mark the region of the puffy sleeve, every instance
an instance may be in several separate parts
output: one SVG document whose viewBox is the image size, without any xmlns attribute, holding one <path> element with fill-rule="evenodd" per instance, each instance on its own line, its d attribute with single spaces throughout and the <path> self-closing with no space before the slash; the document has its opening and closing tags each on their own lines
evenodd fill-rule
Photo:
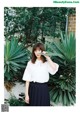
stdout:
<svg viewBox="0 0 80 113">
<path fill-rule="evenodd" d="M 48 62 L 47 63 L 47 69 L 50 74 L 53 75 L 58 71 L 59 67 L 59 66 L 56 62 L 55 65 L 56 66 L 55 69 L 52 68 Z"/>
<path fill-rule="evenodd" d="M 31 77 L 30 68 L 30 60 L 27 64 L 27 65 L 24 72 L 22 80 L 27 81 L 31 81 Z"/>
</svg>

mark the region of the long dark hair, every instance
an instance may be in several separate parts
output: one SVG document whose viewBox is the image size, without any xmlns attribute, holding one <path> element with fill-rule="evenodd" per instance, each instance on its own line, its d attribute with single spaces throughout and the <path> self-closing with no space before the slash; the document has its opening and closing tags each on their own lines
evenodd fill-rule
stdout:
<svg viewBox="0 0 80 113">
<path fill-rule="evenodd" d="M 35 62 L 37 58 L 35 55 L 34 51 L 38 48 L 42 51 L 45 51 L 45 48 L 43 43 L 39 42 L 37 43 L 33 46 L 32 53 L 32 58 L 31 59 L 32 63 L 36 63 Z M 43 63 L 47 61 L 45 57 L 42 55 L 41 54 L 41 59 L 43 62 Z"/>
</svg>

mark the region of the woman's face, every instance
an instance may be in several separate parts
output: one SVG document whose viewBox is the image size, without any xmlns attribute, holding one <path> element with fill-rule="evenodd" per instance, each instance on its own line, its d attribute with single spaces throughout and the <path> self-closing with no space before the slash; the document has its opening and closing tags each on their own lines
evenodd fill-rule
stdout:
<svg viewBox="0 0 80 113">
<path fill-rule="evenodd" d="M 36 49 L 34 52 L 36 57 L 39 58 L 41 57 L 41 52 L 43 52 L 39 49 Z"/>
</svg>

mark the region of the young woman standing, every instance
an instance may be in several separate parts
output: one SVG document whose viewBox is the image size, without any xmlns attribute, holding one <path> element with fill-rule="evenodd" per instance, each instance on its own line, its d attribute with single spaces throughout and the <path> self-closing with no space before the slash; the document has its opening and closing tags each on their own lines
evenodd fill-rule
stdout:
<svg viewBox="0 0 80 113">
<path fill-rule="evenodd" d="M 24 72 L 22 80 L 23 79 L 25 82 L 26 80 L 25 96 L 25 102 L 29 104 L 31 106 L 50 106 L 50 98 L 49 93 L 48 84 L 47 84 L 49 80 L 49 73 L 53 75 L 58 71 L 59 65 L 51 60 L 51 58 L 45 54 L 44 56 L 40 54 L 42 53 L 41 52 L 45 51 L 44 45 L 42 43 L 38 43 L 34 45 L 32 52 L 32 57 L 30 61 L 28 61 L 26 68 Z"/>
</svg>

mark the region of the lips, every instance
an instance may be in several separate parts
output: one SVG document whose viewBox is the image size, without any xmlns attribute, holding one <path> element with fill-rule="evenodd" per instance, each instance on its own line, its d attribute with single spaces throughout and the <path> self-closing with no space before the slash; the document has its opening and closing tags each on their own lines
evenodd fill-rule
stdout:
<svg viewBox="0 0 80 113">
<path fill-rule="evenodd" d="M 40 54 L 36 55 L 39 56 L 40 56 Z"/>
</svg>

